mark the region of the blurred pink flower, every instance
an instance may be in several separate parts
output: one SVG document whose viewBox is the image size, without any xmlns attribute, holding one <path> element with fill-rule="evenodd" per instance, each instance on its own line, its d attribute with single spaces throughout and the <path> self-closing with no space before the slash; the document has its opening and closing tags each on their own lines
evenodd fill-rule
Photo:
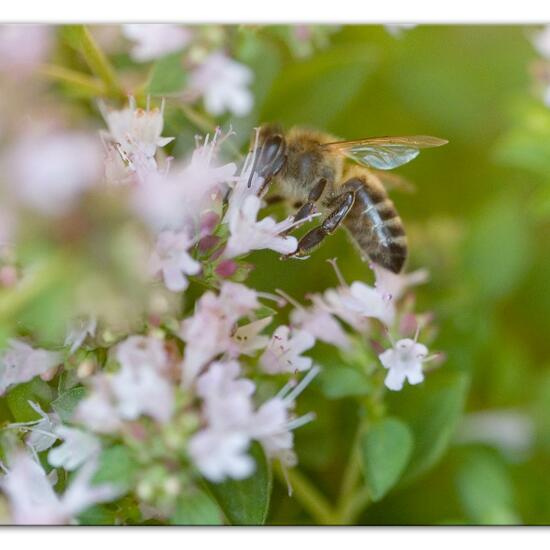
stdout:
<svg viewBox="0 0 550 550">
<path fill-rule="evenodd" d="M 268 346 L 260 358 L 260 365 L 263 371 L 269 374 L 292 373 L 309 369 L 312 365 L 312 359 L 308 357 L 302 357 L 301 354 L 305 351 L 313 347 L 315 343 L 315 338 L 310 333 L 300 330 L 293 330 L 292 335 L 289 327 L 282 325 L 276 329 Z"/>
<path fill-rule="evenodd" d="M 532 39 L 533 45 L 540 55 L 547 59 L 550 59 L 550 25 L 546 25 L 542 30 L 535 34 Z"/>
<path fill-rule="evenodd" d="M 209 55 L 191 74 L 190 85 L 191 91 L 202 96 L 206 110 L 215 117 L 221 115 L 226 111 L 230 111 L 236 116 L 245 116 L 251 111 L 253 104 L 253 95 L 247 87 L 253 79 L 253 73 L 248 67 L 231 59 L 221 52 L 216 52 Z"/>
<path fill-rule="evenodd" d="M 255 352 L 266 347 L 270 343 L 270 338 L 266 335 L 260 333 L 272 322 L 272 317 L 266 317 L 241 326 L 235 331 L 233 337 L 237 344 L 238 348 L 237 354 L 253 356 Z"/>
<path fill-rule="evenodd" d="M 83 466 L 70 483 L 64 494 L 60 498 L 54 491 L 47 476 L 42 467 L 25 452 L 19 451 L 10 459 L 10 468 L 7 474 L 0 479 L 0 486 L 8 497 L 10 504 L 10 509 L 13 523 L 20 525 L 57 525 L 70 523 L 75 516 L 94 504 L 112 500 L 118 497 L 119 492 L 113 487 L 107 484 L 97 485 L 92 485 L 91 480 L 96 470 L 96 464 L 92 461 Z"/>
<path fill-rule="evenodd" d="M 312 335 L 317 340 L 343 348 L 349 347 L 350 341 L 344 330 L 339 323 L 330 312 L 326 309 L 325 304 L 321 297 L 314 295 L 311 298 L 313 305 L 309 308 L 297 307 L 291 311 L 290 319 L 293 326 Z"/>
<path fill-rule="evenodd" d="M 410 273 L 402 273 L 396 274 L 376 264 L 372 264 L 372 268 L 375 274 L 376 280 L 375 287 L 377 291 L 381 293 L 382 297 L 386 300 L 396 301 L 401 298 L 408 287 L 414 286 L 425 283 L 429 278 L 429 272 L 425 269 L 420 269 Z"/>
<path fill-rule="evenodd" d="M 153 275 L 161 273 L 165 284 L 168 289 L 173 292 L 179 292 L 185 290 L 189 284 L 185 275 L 194 275 L 200 272 L 201 268 L 201 264 L 195 260 L 189 255 L 188 250 L 193 243 L 185 231 L 178 232 L 170 231 L 164 231 L 158 236 L 154 250 L 150 260 L 150 268 Z"/>
<path fill-rule="evenodd" d="M 383 352 L 379 357 L 382 364 L 388 371 L 385 381 L 386 388 L 395 391 L 402 390 L 405 379 L 412 385 L 421 383 L 424 379 L 424 375 L 422 369 L 422 364 L 426 361 L 428 353 L 427 347 L 409 338 L 405 338 L 397 341 L 393 347 Z"/>
<path fill-rule="evenodd" d="M 2 24 L 0 27 L 0 70 L 15 76 L 27 75 L 48 57 L 52 41 L 53 27 L 49 25 L 19 24 Z"/>
<path fill-rule="evenodd" d="M 57 215 L 65 212 L 74 205 L 84 191 L 100 181 L 103 165 L 100 142 L 88 134 L 77 132 L 56 132 L 47 134 L 29 135 L 20 140 L 10 152 L 7 159 L 11 188 L 17 197 L 26 205 L 48 215 Z"/>
<path fill-rule="evenodd" d="M 192 34 L 190 30 L 179 25 L 167 24 L 123 24 L 122 31 L 125 37 L 135 43 L 130 53 L 131 57 L 136 61 L 141 62 L 150 61 L 181 50 L 189 43 Z"/>
<path fill-rule="evenodd" d="M 42 349 L 35 349 L 26 343 L 22 341 L 14 339 L 9 339 L 7 348 L 0 357 L 0 396 L 4 393 L 8 387 L 21 383 L 26 382 L 58 365 L 62 362 L 63 358 L 61 353 L 49 351 Z"/>
<path fill-rule="evenodd" d="M 68 471 L 73 471 L 80 467 L 99 454 L 101 448 L 101 444 L 98 438 L 87 432 L 68 426 L 60 425 L 55 428 L 55 435 L 63 441 L 63 443 L 51 449 L 48 455 L 48 461 L 50 465 L 56 468 L 63 468 Z"/>
</svg>

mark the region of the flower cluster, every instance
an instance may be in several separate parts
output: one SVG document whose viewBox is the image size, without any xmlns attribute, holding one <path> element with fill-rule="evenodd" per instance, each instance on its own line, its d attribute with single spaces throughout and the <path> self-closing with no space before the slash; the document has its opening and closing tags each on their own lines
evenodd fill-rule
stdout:
<svg viewBox="0 0 550 550">
<path fill-rule="evenodd" d="M 26 319 L 11 330 L 0 354 L 0 397 L 19 392 L 12 418 L 1 424 L 0 443 L 3 458 L 0 488 L 9 505 L 9 521 L 16 523 L 72 523 L 92 505 L 128 498 L 138 505 L 142 517 L 170 518 L 183 494 L 197 492 L 202 484 L 251 477 L 259 466 L 252 449 L 261 447 L 264 461 L 279 461 L 284 471 L 300 462 L 294 447 L 294 430 L 314 420 L 316 411 L 298 413 L 300 395 L 324 368 L 314 354 L 318 343 L 347 351 L 377 339 L 377 350 L 364 372 L 386 369 L 385 386 L 394 391 L 423 381 L 423 365 L 433 357 L 418 339 L 421 318 L 412 313 L 407 289 L 426 280 L 425 271 L 396 275 L 374 265 L 375 286 L 359 281 L 340 285 L 308 297 L 311 305 L 303 306 L 281 291 L 277 296 L 243 284 L 251 265 L 245 260 L 252 251 L 268 250 L 287 256 L 298 248 L 293 229 L 311 220 L 278 219 L 264 213 L 264 181 L 254 172 L 256 144 L 242 163 L 222 161 L 221 146 L 233 136 L 220 130 L 199 140 L 188 159 L 172 159 L 168 151 L 175 137 L 164 135 L 166 103 L 131 97 L 121 110 L 99 101 L 106 128 L 97 135 L 46 122 L 31 129 L 21 128 L 0 156 L 3 172 L 0 193 L 10 209 L 0 220 L 0 285 L 11 297 L 5 311 L 19 313 L 28 301 L 53 287 L 67 293 L 66 301 L 54 302 L 63 323 L 45 322 L 38 328 Z M 215 116 L 228 110 L 239 117 L 252 108 L 251 71 L 224 54 L 218 39 L 205 40 L 202 53 L 194 47 L 196 31 L 173 25 L 124 25 L 123 34 L 133 44 L 130 55 L 138 64 L 178 53 L 190 67 L 189 88 Z M 129 465 L 126 485 L 104 476 L 112 453 L 122 453 Z M 21 69 L 38 62 L 36 46 L 11 61 Z M 14 38 L 5 29 L 0 32 L 0 48 Z M 34 239 L 33 230 L 40 232 L 39 246 L 25 246 Z M 43 42 L 42 30 L 33 28 L 31 38 Z M 70 482 L 60 478 L 57 472 L 71 472 Z"/>
</svg>

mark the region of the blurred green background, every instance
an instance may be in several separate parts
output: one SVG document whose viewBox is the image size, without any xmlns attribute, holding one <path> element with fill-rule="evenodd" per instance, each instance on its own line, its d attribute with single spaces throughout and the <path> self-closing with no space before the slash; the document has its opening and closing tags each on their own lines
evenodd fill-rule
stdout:
<svg viewBox="0 0 550 550">
<path fill-rule="evenodd" d="M 275 121 L 287 125 L 309 125 L 349 139 L 377 135 L 429 134 L 449 139 L 447 147 L 426 152 L 398 172 L 416 184 L 415 193 L 392 192 L 410 235 L 409 270 L 427 266 L 432 280 L 418 290 L 418 311 L 433 311 L 439 331 L 433 347 L 448 354 L 444 367 L 430 376 L 422 387 L 409 387 L 389 399 L 388 413 L 400 415 L 412 424 L 416 440 L 414 468 L 386 499 L 367 508 L 358 522 L 370 524 L 550 522 L 550 365 L 548 353 L 548 313 L 550 309 L 550 256 L 547 252 L 550 223 L 550 113 L 534 94 L 529 66 L 538 57 L 529 40 L 536 28 L 495 26 L 419 26 L 394 37 L 382 26 L 344 26 L 331 35 L 329 45 L 303 60 L 295 58 L 279 37 L 290 31 L 285 27 L 244 31 L 236 55 L 255 69 L 255 112 L 234 126 L 245 142 L 251 128 L 260 122 Z M 329 495 L 335 495 L 359 410 L 351 398 L 319 400 L 314 390 L 303 398 L 303 410 L 318 409 L 319 420 L 297 432 L 297 449 L 302 467 Z M 266 289 L 277 286 L 296 296 L 336 285 L 335 275 L 325 259 L 337 256 L 346 280 L 373 280 L 369 269 L 359 259 L 343 232 L 338 233 L 307 262 L 280 262 L 274 254 L 260 253 L 249 284 Z M 509 454 L 483 443 L 456 443 L 453 433 L 463 420 L 462 407 L 468 412 L 509 409 L 528 416 L 535 434 L 523 452 Z M 306 523 L 311 521 L 279 484 L 275 492 L 270 519 L 271 523 Z"/>
</svg>

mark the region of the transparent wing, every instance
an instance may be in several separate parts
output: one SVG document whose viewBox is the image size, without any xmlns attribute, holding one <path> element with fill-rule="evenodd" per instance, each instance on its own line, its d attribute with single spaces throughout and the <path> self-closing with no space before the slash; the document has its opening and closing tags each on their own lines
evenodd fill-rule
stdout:
<svg viewBox="0 0 550 550">
<path fill-rule="evenodd" d="M 324 144 L 321 147 L 337 151 L 358 163 L 362 165 L 380 170 L 390 170 L 407 163 L 417 157 L 421 149 L 437 147 L 449 142 L 446 140 L 430 136 L 402 136 L 400 137 L 386 137 L 368 138 L 352 141 L 343 141 Z"/>
</svg>

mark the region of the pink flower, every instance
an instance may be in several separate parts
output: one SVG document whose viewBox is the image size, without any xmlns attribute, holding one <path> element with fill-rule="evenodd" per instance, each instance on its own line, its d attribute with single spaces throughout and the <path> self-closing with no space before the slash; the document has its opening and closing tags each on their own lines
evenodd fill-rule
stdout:
<svg viewBox="0 0 550 550">
<path fill-rule="evenodd" d="M 19 451 L 12 457 L 11 466 L 7 474 L 0 479 L 0 485 L 9 499 L 11 516 L 14 524 L 25 525 L 56 525 L 70 523 L 73 517 L 94 504 L 115 499 L 118 495 L 118 491 L 113 487 L 107 484 L 97 485 L 91 485 L 91 479 L 96 470 L 96 466 L 92 461 L 82 467 L 61 497 L 55 493 L 43 468 L 26 453 Z"/>
<path fill-rule="evenodd" d="M 110 385 L 110 378 L 102 372 L 94 376 L 91 380 L 91 388 L 88 395 L 79 402 L 74 414 L 73 419 L 82 424 L 94 432 L 107 434 L 116 432 L 120 429 L 123 423 L 118 411 Z"/>
<path fill-rule="evenodd" d="M 219 116 L 228 110 L 237 116 L 244 116 L 251 111 L 253 104 L 253 97 L 247 86 L 252 82 L 253 74 L 248 67 L 231 59 L 221 52 L 216 52 L 209 55 L 191 74 L 190 87 L 191 91 L 202 96 L 206 110 L 214 116 Z"/>
<path fill-rule="evenodd" d="M 101 109 L 109 131 L 103 135 L 108 140 L 117 145 L 129 165 L 130 170 L 138 173 L 156 169 L 155 155 L 158 147 L 163 147 L 172 141 L 174 137 L 162 137 L 164 106 L 164 100 L 160 109 L 154 108 L 144 110 L 136 107 L 135 98 L 129 97 L 129 106 L 121 110 L 108 110 L 104 104 L 100 104 Z"/>
<path fill-rule="evenodd" d="M 239 354 L 252 356 L 257 351 L 266 347 L 270 341 L 269 337 L 261 334 L 262 330 L 268 326 L 272 322 L 272 317 L 266 317 L 241 326 L 236 330 L 233 337 L 237 344 Z"/>
<path fill-rule="evenodd" d="M 292 335 L 289 327 L 284 325 L 277 327 L 267 348 L 260 359 L 260 363 L 262 370 L 267 373 L 272 374 L 277 374 L 285 372 L 292 373 L 309 369 L 312 364 L 312 359 L 308 357 L 302 357 L 301 354 L 315 345 L 315 339 L 310 333 L 299 330 L 293 330 Z"/>
<path fill-rule="evenodd" d="M 135 43 L 130 53 L 131 57 L 137 62 L 150 61 L 181 50 L 188 44 L 191 38 L 191 32 L 187 29 L 177 25 L 167 24 L 126 24 L 121 26 L 124 36 Z"/>
<path fill-rule="evenodd" d="M 17 76 L 25 75 L 32 71 L 34 68 L 45 60 L 49 53 L 52 40 L 52 25 L 14 24 L 5 24 L 0 26 L 0 70 L 7 73 Z"/>
<path fill-rule="evenodd" d="M 205 293 L 198 302 L 193 316 L 184 320 L 180 330 L 180 336 L 186 343 L 184 358 L 182 365 L 183 381 L 184 385 L 191 384 L 205 365 L 220 354 L 226 352 L 232 354 L 237 349 L 237 345 L 232 336 L 234 325 L 239 318 L 249 314 L 259 306 L 255 292 L 241 284 L 228 282 L 223 283 L 219 296 L 211 292 Z"/>
<path fill-rule="evenodd" d="M 545 58 L 550 58 L 550 25 L 546 25 L 541 31 L 534 35 L 532 40 L 534 46 L 540 55 L 541 55 Z"/>
<path fill-rule="evenodd" d="M 426 346 L 408 338 L 397 341 L 393 347 L 383 352 L 379 357 L 382 364 L 389 371 L 385 380 L 385 384 L 387 388 L 394 391 L 398 391 L 402 389 L 405 379 L 412 385 L 421 383 L 424 379 L 424 375 L 422 369 L 422 365 L 427 359 L 428 350 Z"/>
<path fill-rule="evenodd" d="M 48 454 L 48 461 L 50 465 L 56 468 L 61 467 L 68 471 L 73 471 L 98 455 L 101 449 L 101 444 L 98 438 L 91 434 L 76 428 L 60 425 L 55 430 L 55 435 L 62 439 L 63 443 L 50 450 Z"/>
<path fill-rule="evenodd" d="M 40 375 L 57 366 L 62 362 L 62 355 L 57 352 L 48 351 L 43 349 L 35 349 L 21 340 L 11 339 L 8 342 L 8 347 L 0 358 L 0 395 L 4 393 L 9 386 L 29 381 L 36 376 Z"/>
<path fill-rule="evenodd" d="M 257 218 L 261 204 L 260 198 L 251 194 L 245 198 L 241 208 L 234 210 L 229 220 L 230 235 L 225 253 L 226 258 L 230 258 L 243 255 L 253 250 L 270 249 L 285 255 L 294 252 L 297 247 L 296 237 L 280 235 L 294 225 L 291 217 L 277 224 L 271 217 L 266 217 L 257 222 Z"/>
<path fill-rule="evenodd" d="M 156 246 L 150 261 L 150 268 L 153 274 L 161 273 L 167 288 L 173 292 L 179 292 L 185 290 L 189 283 L 184 275 L 194 275 L 200 272 L 202 266 L 188 254 L 188 249 L 193 243 L 184 231 L 177 233 L 173 231 L 163 231 L 157 239 Z"/>
<path fill-rule="evenodd" d="M 9 180 L 13 191 L 24 204 L 47 215 L 55 215 L 62 214 L 72 207 L 84 192 L 101 179 L 102 157 L 99 141 L 87 134 L 76 132 L 57 132 L 48 134 L 26 136 L 16 144 L 8 159 Z"/>
<path fill-rule="evenodd" d="M 293 310 L 290 316 L 291 322 L 293 326 L 303 331 L 308 333 L 317 340 L 343 348 L 349 347 L 350 341 L 342 327 L 330 312 L 325 308 L 325 304 L 319 296 L 312 296 L 313 305 L 309 308 L 298 307 Z"/>
</svg>

